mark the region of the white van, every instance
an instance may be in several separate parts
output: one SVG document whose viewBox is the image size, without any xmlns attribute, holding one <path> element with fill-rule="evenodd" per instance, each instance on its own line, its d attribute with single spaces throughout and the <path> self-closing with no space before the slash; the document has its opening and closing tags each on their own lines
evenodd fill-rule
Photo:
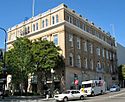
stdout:
<svg viewBox="0 0 125 102">
<path fill-rule="evenodd" d="M 103 80 L 90 80 L 88 81 L 83 81 L 82 84 L 82 88 L 83 88 L 85 93 L 88 95 L 92 95 L 92 96 L 105 93 L 106 91 L 105 81 Z"/>
</svg>

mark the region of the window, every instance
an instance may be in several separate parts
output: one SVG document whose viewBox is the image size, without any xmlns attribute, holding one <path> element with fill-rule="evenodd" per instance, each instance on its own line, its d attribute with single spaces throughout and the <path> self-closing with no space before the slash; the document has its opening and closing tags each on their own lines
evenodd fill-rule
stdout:
<svg viewBox="0 0 125 102">
<path fill-rule="evenodd" d="M 84 66 L 87 70 L 88 65 L 87 58 L 84 58 Z"/>
<path fill-rule="evenodd" d="M 77 49 L 80 49 L 80 38 L 77 38 Z"/>
<path fill-rule="evenodd" d="M 97 63 L 97 67 L 99 71 L 101 68 L 101 64 L 99 60 Z"/>
<path fill-rule="evenodd" d="M 101 56 L 100 55 L 100 48 L 98 47 L 97 46 L 96 51 L 97 55 Z"/>
<path fill-rule="evenodd" d="M 42 20 L 42 28 L 44 28 L 44 20 Z"/>
<path fill-rule="evenodd" d="M 73 17 L 69 16 L 67 16 L 68 23 L 69 22 L 73 24 Z"/>
<path fill-rule="evenodd" d="M 69 55 L 69 65 L 73 66 L 73 56 L 71 52 Z"/>
<path fill-rule="evenodd" d="M 36 30 L 38 30 L 38 23 L 36 23 Z"/>
<path fill-rule="evenodd" d="M 73 46 L 73 35 L 71 34 L 69 34 L 69 41 L 71 45 L 72 48 Z"/>
<path fill-rule="evenodd" d="M 57 34 L 53 36 L 54 40 L 53 41 L 55 45 L 58 45 L 58 35 Z"/>
<path fill-rule="evenodd" d="M 105 51 L 103 47 L 102 52 L 102 56 L 105 57 Z"/>
<path fill-rule="evenodd" d="M 84 44 L 84 51 L 88 52 L 87 51 L 87 41 L 84 41 L 83 46 Z"/>
<path fill-rule="evenodd" d="M 93 71 L 93 61 L 94 60 L 90 59 L 90 67 Z"/>
<path fill-rule="evenodd" d="M 48 38 L 49 37 L 46 36 L 42 37 L 42 40 L 47 40 Z"/>
<path fill-rule="evenodd" d="M 30 27 L 28 25 L 27 30 L 29 34 L 30 32 Z"/>
<path fill-rule="evenodd" d="M 52 24 L 56 23 L 55 22 L 55 18 L 56 17 L 52 16 Z"/>
<path fill-rule="evenodd" d="M 108 50 L 106 52 L 106 58 L 109 59 Z"/>
<path fill-rule="evenodd" d="M 93 52 L 93 47 L 92 43 L 89 43 L 89 47 L 91 55 Z"/>
<path fill-rule="evenodd" d="M 33 24 L 33 31 L 35 31 L 35 24 Z"/>
<path fill-rule="evenodd" d="M 73 23 L 73 17 L 70 16 L 70 23 L 74 24 Z"/>
<path fill-rule="evenodd" d="M 46 19 L 46 28 L 48 25 L 48 19 Z"/>
<path fill-rule="evenodd" d="M 58 15 L 56 15 L 56 23 L 60 22 L 59 21 Z"/>
<path fill-rule="evenodd" d="M 109 54 L 110 60 L 112 60 L 112 53 L 110 51 Z"/>
<path fill-rule="evenodd" d="M 23 32 L 24 31 L 20 30 L 20 35 L 23 36 Z"/>
<path fill-rule="evenodd" d="M 77 66 L 77 67 L 81 67 L 81 59 L 79 55 L 77 57 L 77 62 L 76 60 L 77 64 L 76 62 Z"/>
<path fill-rule="evenodd" d="M 10 40 L 16 40 L 16 33 L 12 33 L 10 37 Z"/>
</svg>

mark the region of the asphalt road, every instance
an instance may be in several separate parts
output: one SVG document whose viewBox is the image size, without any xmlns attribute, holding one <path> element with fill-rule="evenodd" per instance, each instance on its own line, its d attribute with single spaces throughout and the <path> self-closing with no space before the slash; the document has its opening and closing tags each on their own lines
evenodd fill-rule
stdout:
<svg viewBox="0 0 125 102">
<path fill-rule="evenodd" d="M 116 92 L 108 92 L 107 94 L 95 96 L 93 97 L 87 97 L 87 99 L 85 100 L 81 100 L 67 101 L 70 102 L 125 102 L 125 89 L 120 90 L 122 91 Z M 0 100 L 0 102 L 57 102 L 53 99 L 47 99 L 49 100 L 45 99 L 39 99 L 41 98 L 37 99 L 27 99 L 29 100 L 21 99 L 23 100 L 17 99 L 8 99 Z"/>
</svg>

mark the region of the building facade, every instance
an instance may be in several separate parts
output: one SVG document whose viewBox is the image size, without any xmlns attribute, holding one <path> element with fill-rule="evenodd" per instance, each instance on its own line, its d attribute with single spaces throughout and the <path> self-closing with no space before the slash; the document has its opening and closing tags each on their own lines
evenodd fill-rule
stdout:
<svg viewBox="0 0 125 102">
<path fill-rule="evenodd" d="M 61 54 L 64 56 L 65 62 L 64 78 L 65 82 L 66 89 L 73 87 L 74 83 L 74 77 L 77 76 L 78 80 L 78 84 L 80 85 L 82 81 L 92 79 L 103 79 L 106 81 L 107 87 L 110 87 L 114 79 L 118 79 L 116 78 L 112 78 L 116 76 L 117 72 L 117 61 L 116 52 L 115 39 L 110 35 L 100 28 L 95 26 L 94 23 L 87 21 L 89 20 L 82 17 L 82 16 L 78 14 L 73 10 L 69 9 L 65 4 L 62 4 L 37 16 L 29 19 L 21 23 L 16 25 L 8 30 L 8 38 L 7 45 L 8 49 L 12 48 L 12 44 L 15 39 L 16 41 L 16 37 L 22 37 L 26 36 L 27 37 L 31 40 L 35 40 L 39 38 L 45 39 L 49 41 L 53 41 L 58 47 L 59 45 L 62 50 Z"/>
<path fill-rule="evenodd" d="M 118 66 L 123 65 L 125 64 L 125 55 L 123 54 L 125 51 L 125 47 L 118 43 L 117 44 L 117 56 L 118 62 Z"/>
</svg>

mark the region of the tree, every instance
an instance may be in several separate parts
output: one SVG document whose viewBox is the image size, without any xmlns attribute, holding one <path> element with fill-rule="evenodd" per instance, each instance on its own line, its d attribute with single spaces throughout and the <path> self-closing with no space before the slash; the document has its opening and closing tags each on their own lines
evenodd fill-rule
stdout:
<svg viewBox="0 0 125 102">
<path fill-rule="evenodd" d="M 41 79 L 46 80 L 47 76 L 47 73 L 49 73 L 51 69 L 58 68 L 59 68 L 59 65 L 62 66 L 60 65 L 64 66 L 64 62 L 63 61 L 62 56 L 60 56 L 59 52 L 61 49 L 57 46 L 55 46 L 53 42 L 50 42 L 46 40 L 42 40 L 40 39 L 36 41 L 32 42 L 25 37 L 21 38 L 17 38 L 17 39 L 13 44 L 13 48 L 9 50 L 6 54 L 6 64 L 8 69 L 8 73 L 12 75 L 12 82 L 15 85 L 19 86 L 19 83 L 22 87 L 22 84 L 26 83 L 25 86 L 25 92 L 27 89 L 28 74 L 37 75 L 37 81 L 38 79 L 37 88 L 37 92 L 40 93 L 41 93 Z"/>
<path fill-rule="evenodd" d="M 62 60 L 59 54 L 59 52 L 61 49 L 57 46 L 55 46 L 53 42 L 50 42 L 46 40 L 42 40 L 40 39 L 37 41 L 33 42 L 32 50 L 33 58 L 34 65 L 35 69 L 34 67 L 34 72 L 37 73 L 38 79 L 38 88 L 37 86 L 38 90 L 38 93 L 41 93 L 42 90 L 41 87 L 42 82 L 41 84 L 41 78 L 45 78 L 44 80 L 46 80 L 47 76 L 46 78 L 47 73 L 48 72 L 52 69 L 53 69 L 59 65 L 59 62 L 63 61 Z M 45 74 L 45 77 L 44 76 Z"/>
<path fill-rule="evenodd" d="M 118 69 L 118 72 L 119 80 L 123 88 L 125 85 L 125 65 L 120 65 Z"/>
<path fill-rule="evenodd" d="M 20 84 L 21 88 L 21 93 L 22 91 L 22 85 L 25 84 L 24 87 L 25 85 L 25 90 L 27 93 L 27 87 L 28 81 L 27 83 L 28 79 L 28 74 L 32 72 L 32 55 L 31 51 L 32 43 L 31 41 L 24 37 L 22 38 L 17 38 L 17 39 L 13 44 L 13 48 L 8 51 L 6 55 L 7 56 L 6 60 L 7 58 L 7 63 L 8 73 L 12 74 L 12 82 L 15 84 Z"/>
</svg>

